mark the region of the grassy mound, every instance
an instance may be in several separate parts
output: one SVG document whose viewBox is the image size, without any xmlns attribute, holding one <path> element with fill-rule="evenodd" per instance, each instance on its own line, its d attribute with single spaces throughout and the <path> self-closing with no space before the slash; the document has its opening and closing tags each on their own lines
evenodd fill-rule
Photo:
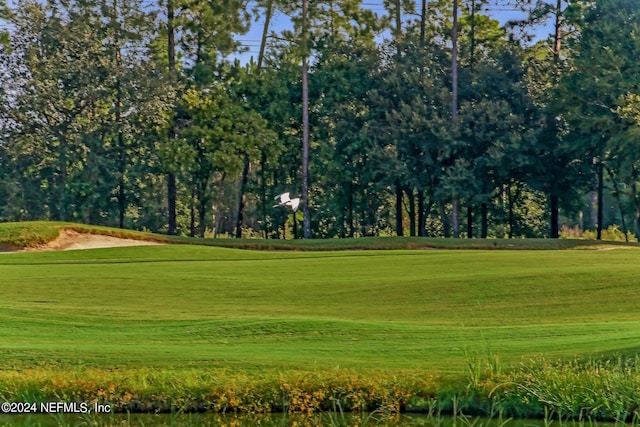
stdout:
<svg viewBox="0 0 640 427">
<path fill-rule="evenodd" d="M 0 223 L 0 248 L 11 249 L 20 249 L 40 246 L 49 243 L 57 238 L 63 229 L 75 231 L 81 233 L 102 235 L 126 239 L 142 240 L 160 242 L 169 242 L 168 236 L 114 228 L 61 222 L 34 221 L 32 222 L 4 223 Z"/>
<path fill-rule="evenodd" d="M 255 250 L 320 251 L 365 250 L 460 249 L 492 250 L 499 249 L 542 250 L 577 249 L 596 249 L 606 247 L 625 247 L 640 248 L 640 244 L 615 241 L 606 241 L 567 239 L 464 239 L 417 237 L 378 237 L 335 239 L 293 240 L 237 239 L 203 239 L 180 236 L 171 236 L 106 227 L 60 222 L 34 221 L 35 222 L 0 223 L 0 249 L 19 249 L 37 246 L 48 243 L 55 239 L 63 229 L 72 230 L 78 232 L 122 238 L 168 243 L 178 243 Z"/>
</svg>

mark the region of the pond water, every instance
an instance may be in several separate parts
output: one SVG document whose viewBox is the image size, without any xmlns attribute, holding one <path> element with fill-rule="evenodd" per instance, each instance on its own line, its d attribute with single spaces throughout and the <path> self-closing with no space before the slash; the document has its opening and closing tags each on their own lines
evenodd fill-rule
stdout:
<svg viewBox="0 0 640 427">
<path fill-rule="evenodd" d="M 179 426 L 196 426 L 245 427 L 255 426 L 264 427 L 359 427 L 370 426 L 393 427 L 591 427 L 612 427 L 617 424 L 590 421 L 561 423 L 542 420 L 503 420 L 469 417 L 442 417 L 408 414 L 389 416 L 377 414 L 357 414 L 326 413 L 313 415 L 283 414 L 254 415 L 196 414 L 114 414 L 89 416 L 61 414 L 53 415 L 34 414 L 30 415 L 0 415 L 0 426 L 53 427 L 62 426 L 69 427 L 84 426 L 121 427 L 138 426 L 142 427 Z"/>
</svg>

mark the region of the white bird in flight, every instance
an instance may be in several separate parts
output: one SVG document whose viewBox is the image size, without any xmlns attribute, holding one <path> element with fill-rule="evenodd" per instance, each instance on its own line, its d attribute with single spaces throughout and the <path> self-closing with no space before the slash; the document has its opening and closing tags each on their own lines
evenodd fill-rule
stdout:
<svg viewBox="0 0 640 427">
<path fill-rule="evenodd" d="M 291 207 L 292 211 L 296 212 L 298 208 L 300 202 L 300 198 L 296 198 L 290 199 L 290 193 L 286 192 L 276 196 L 274 199 L 280 202 L 272 207 L 282 207 L 287 206 Z"/>
</svg>

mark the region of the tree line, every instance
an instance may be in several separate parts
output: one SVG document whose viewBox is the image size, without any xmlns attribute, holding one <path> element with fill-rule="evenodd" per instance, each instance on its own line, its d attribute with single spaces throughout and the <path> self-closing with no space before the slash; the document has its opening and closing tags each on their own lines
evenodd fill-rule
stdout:
<svg viewBox="0 0 640 427">
<path fill-rule="evenodd" d="M 488 0 L 386 0 L 374 11 L 360 0 L 159 1 L 127 0 L 20 0 L 0 8 L 0 162 L 0 221 L 43 219 L 73 221 L 196 236 L 221 235 L 270 238 L 399 235 L 459 237 L 557 237 L 562 233 L 593 229 L 599 239 L 609 224 L 640 236 L 640 7 L 626 0 L 516 1 L 504 3 L 527 12 L 522 20 L 501 24 L 487 15 Z M 233 57 L 243 49 L 241 38 L 259 20 L 264 23 L 258 54 L 246 64 Z M 283 192 L 303 196 L 302 213 L 274 207 L 274 196 Z M 554 24 L 549 39 L 530 41 L 534 27 L 543 22 Z M 273 30 L 271 22 L 275 14 L 286 15 L 293 25 L 291 29 Z"/>
</svg>

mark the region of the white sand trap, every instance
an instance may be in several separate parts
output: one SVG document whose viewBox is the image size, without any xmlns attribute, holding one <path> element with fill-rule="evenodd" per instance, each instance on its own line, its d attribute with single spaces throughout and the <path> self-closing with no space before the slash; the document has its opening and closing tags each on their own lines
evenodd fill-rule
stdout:
<svg viewBox="0 0 640 427">
<path fill-rule="evenodd" d="M 75 231 L 62 229 L 60 233 L 59 237 L 47 244 L 25 249 L 25 251 L 41 251 L 64 250 L 75 250 L 134 246 L 139 246 L 160 245 L 164 243 L 150 241 L 130 239 L 120 238 L 109 236 L 93 234 L 81 233 Z"/>
</svg>

